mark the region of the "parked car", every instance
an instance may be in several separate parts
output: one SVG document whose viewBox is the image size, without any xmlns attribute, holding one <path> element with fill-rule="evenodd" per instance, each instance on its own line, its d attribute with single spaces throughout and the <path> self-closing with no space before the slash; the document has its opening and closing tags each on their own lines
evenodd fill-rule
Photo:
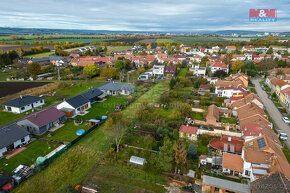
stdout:
<svg viewBox="0 0 290 193">
<path fill-rule="evenodd" d="M 272 99 L 272 96 L 268 96 L 269 99 Z"/>
<path fill-rule="evenodd" d="M 290 122 L 289 118 L 287 117 L 282 117 L 282 119 L 285 123 L 289 124 Z"/>
<path fill-rule="evenodd" d="M 280 133 L 279 138 L 284 141 L 288 140 L 287 139 L 287 134 L 285 133 Z"/>
</svg>

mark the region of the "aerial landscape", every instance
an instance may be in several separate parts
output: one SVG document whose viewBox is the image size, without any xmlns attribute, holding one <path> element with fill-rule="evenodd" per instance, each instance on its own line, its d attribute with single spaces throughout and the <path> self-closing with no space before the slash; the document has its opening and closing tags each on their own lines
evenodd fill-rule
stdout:
<svg viewBox="0 0 290 193">
<path fill-rule="evenodd" d="M 290 2 L 279 0 L 274 2 L 257 0 L 243 2 L 222 0 L 217 2 L 212 0 L 198 1 L 112 1 L 82 0 L 78 2 L 49 0 L 44 2 L 33 0 L 21 2 L 13 0 L 1 3 L 0 12 L 0 193 L 191 193 L 290 193 L 290 11 Z"/>
</svg>

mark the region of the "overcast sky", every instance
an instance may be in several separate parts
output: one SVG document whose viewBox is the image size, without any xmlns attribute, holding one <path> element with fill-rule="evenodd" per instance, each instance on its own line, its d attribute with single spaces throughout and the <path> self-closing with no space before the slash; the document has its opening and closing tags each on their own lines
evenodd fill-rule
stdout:
<svg viewBox="0 0 290 193">
<path fill-rule="evenodd" d="M 1 2 L 0 11 L 0 27 L 7 27 L 47 28 L 64 29 L 79 29 L 102 30 L 154 31 L 199 31 L 203 30 L 207 31 L 226 30 L 248 30 L 271 31 L 290 31 L 290 0 L 192 0 L 148 0 L 144 1 L 140 0 L 55 0 L 10 0 Z M 259 9 L 278 9 L 278 21 L 273 23 L 249 23 L 249 9 Z"/>
</svg>

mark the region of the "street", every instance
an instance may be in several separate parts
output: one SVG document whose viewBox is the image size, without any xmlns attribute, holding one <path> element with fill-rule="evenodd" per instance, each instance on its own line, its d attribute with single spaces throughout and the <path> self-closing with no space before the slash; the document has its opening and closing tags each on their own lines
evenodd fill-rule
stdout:
<svg viewBox="0 0 290 193">
<path fill-rule="evenodd" d="M 252 79 L 252 83 L 255 84 L 255 88 L 257 92 L 257 94 L 260 98 L 265 106 L 265 107 L 269 114 L 271 118 L 272 119 L 276 129 L 279 133 L 283 132 L 287 133 L 288 137 L 287 141 L 286 142 L 288 148 L 290 148 L 290 126 L 283 121 L 282 119 L 282 115 L 279 111 L 275 105 L 268 97 L 267 93 L 263 90 L 262 89 L 259 82 L 262 80 L 260 79 Z"/>
</svg>

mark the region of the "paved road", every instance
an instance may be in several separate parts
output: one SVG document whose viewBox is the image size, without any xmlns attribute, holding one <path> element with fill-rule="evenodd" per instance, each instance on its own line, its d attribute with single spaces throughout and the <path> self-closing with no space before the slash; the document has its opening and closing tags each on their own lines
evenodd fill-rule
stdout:
<svg viewBox="0 0 290 193">
<path fill-rule="evenodd" d="M 287 133 L 288 137 L 288 139 L 286 143 L 288 148 L 290 148 L 290 128 L 289 124 L 286 124 L 282 119 L 282 115 L 272 101 L 272 100 L 269 99 L 267 93 L 263 90 L 262 89 L 259 82 L 262 80 L 260 79 L 253 79 L 252 82 L 253 83 L 255 84 L 255 88 L 257 92 L 258 95 L 264 104 L 266 109 L 268 112 L 274 123 L 276 129 L 279 133 L 283 132 Z"/>
</svg>

